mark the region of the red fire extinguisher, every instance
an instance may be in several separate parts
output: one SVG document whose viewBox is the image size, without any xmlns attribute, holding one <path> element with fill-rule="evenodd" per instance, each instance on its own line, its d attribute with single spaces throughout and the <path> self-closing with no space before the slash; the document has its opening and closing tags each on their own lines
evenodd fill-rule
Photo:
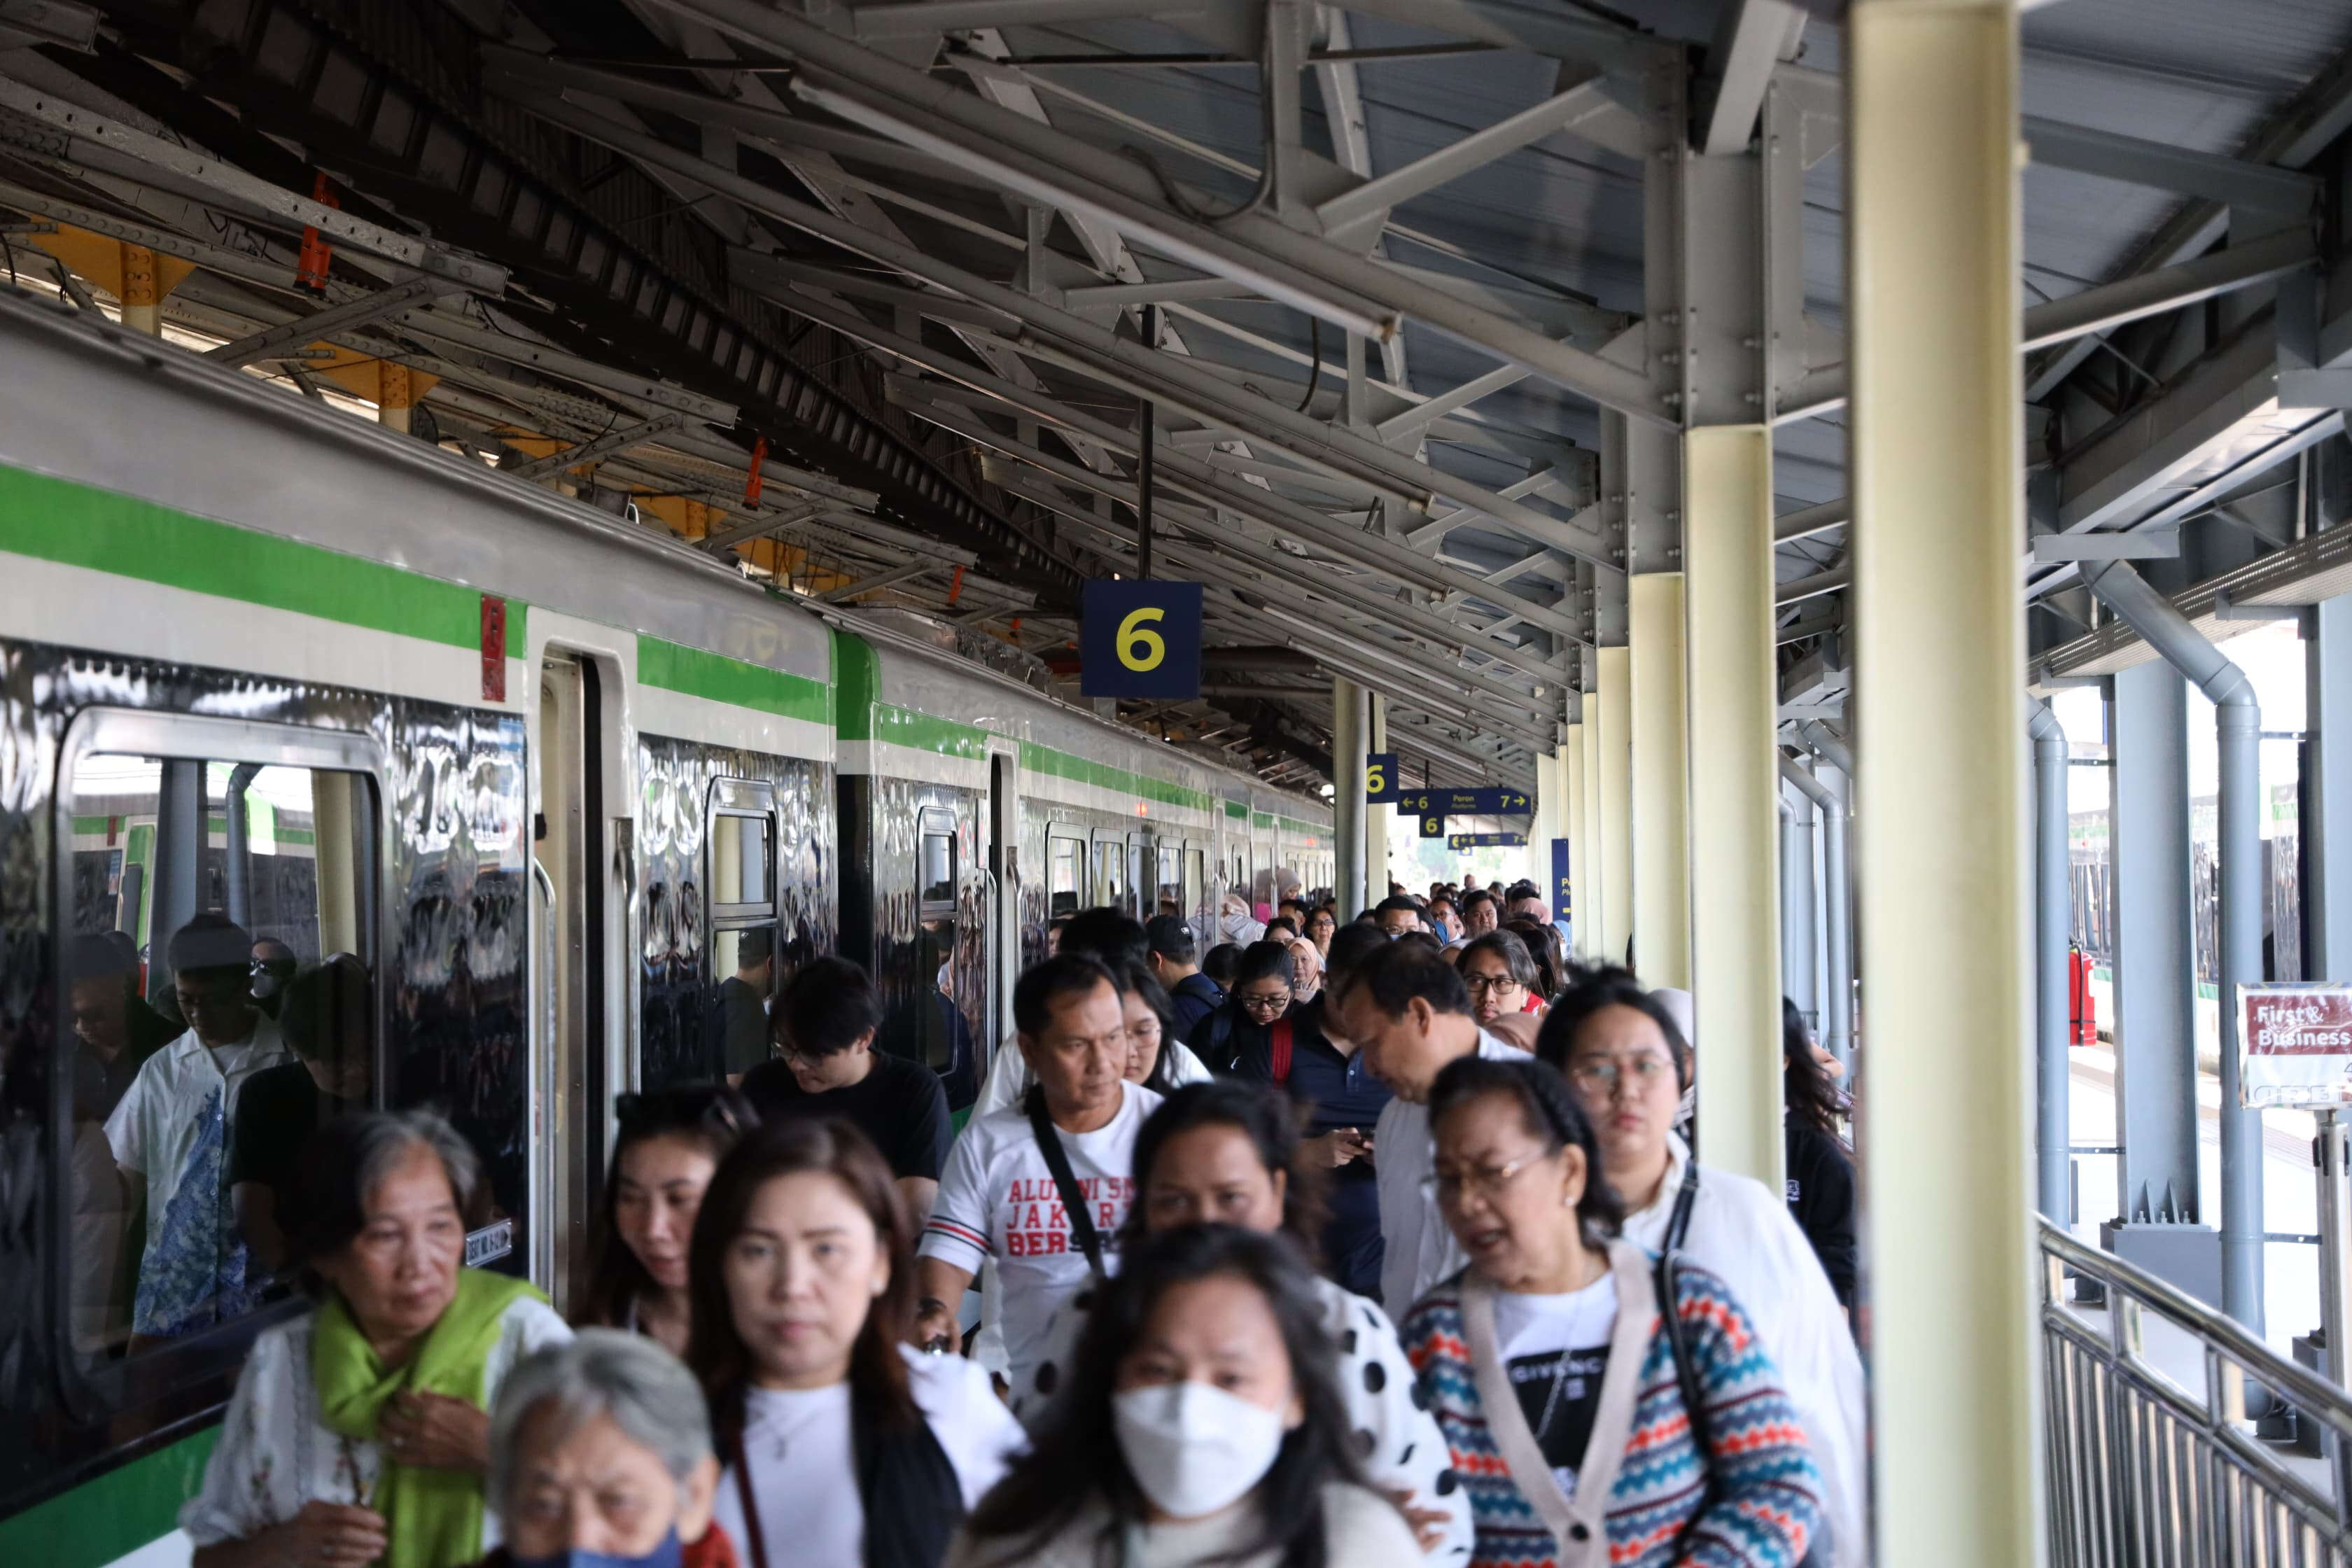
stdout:
<svg viewBox="0 0 2352 1568">
<path fill-rule="evenodd" d="M 2069 985 L 2071 1025 L 2070 1041 L 2074 1046 L 2089 1046 L 2097 1044 L 2095 1001 L 2089 985 L 2092 964 L 2076 943 L 2069 943 Z"/>
</svg>

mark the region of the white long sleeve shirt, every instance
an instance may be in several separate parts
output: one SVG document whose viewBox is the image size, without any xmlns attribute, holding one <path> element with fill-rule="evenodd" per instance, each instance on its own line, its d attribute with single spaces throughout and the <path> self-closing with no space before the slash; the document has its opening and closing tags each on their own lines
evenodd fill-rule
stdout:
<svg viewBox="0 0 2352 1568">
<path fill-rule="evenodd" d="M 1402 1322 L 1415 1301 L 1430 1289 L 1465 1266 L 1468 1259 L 1437 1211 L 1433 1172 L 1433 1138 L 1427 1107 L 1398 1096 L 1383 1108 L 1375 1127 L 1374 1153 L 1380 1216 L 1384 1247 L 1381 1272 L 1382 1306 L 1391 1320 Z M 1533 1058 L 1481 1028 L 1476 1054 L 1490 1060 L 1526 1061 Z"/>
</svg>

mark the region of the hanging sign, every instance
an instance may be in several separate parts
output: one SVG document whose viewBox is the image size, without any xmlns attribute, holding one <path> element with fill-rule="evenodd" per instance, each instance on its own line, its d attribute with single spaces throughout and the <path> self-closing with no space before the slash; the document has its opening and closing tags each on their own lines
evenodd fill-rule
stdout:
<svg viewBox="0 0 2352 1568">
<path fill-rule="evenodd" d="M 2352 987 L 2328 984 L 2276 984 L 2239 986 L 2241 1105 L 2255 1109 L 2352 1103 Z"/>
<path fill-rule="evenodd" d="M 1506 832 L 1453 834 L 1448 836 L 1448 847 L 1454 850 L 1491 847 L 1524 847 L 1528 840 L 1524 833 Z"/>
<path fill-rule="evenodd" d="M 1425 816 L 1490 816 L 1532 812 L 1531 797 L 1522 791 L 1502 786 L 1465 790 L 1422 789 L 1400 794 L 1395 802 L 1400 812 Z"/>
<path fill-rule="evenodd" d="M 1203 605 L 1202 584 L 1162 581 L 1097 580 L 1085 583 L 1082 596 L 1080 690 L 1086 698 L 1143 699 L 1192 699 L 1200 694 Z"/>
<path fill-rule="evenodd" d="M 1393 804 L 1404 793 L 1400 775 L 1398 753 L 1371 752 L 1367 755 L 1364 777 L 1365 802 L 1370 805 Z"/>
<path fill-rule="evenodd" d="M 1552 871 L 1554 919 L 1565 922 L 1571 919 L 1572 887 L 1570 840 L 1564 837 L 1555 837 L 1550 841 Z"/>
<path fill-rule="evenodd" d="M 1421 818 L 1420 837 L 1425 838 L 1438 838 L 1445 837 L 1444 819 L 1440 816 L 1425 816 Z"/>
</svg>

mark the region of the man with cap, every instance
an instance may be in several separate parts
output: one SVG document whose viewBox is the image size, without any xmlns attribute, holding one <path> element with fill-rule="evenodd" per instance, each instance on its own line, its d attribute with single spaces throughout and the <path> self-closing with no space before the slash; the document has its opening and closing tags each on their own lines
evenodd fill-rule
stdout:
<svg viewBox="0 0 2352 1568">
<path fill-rule="evenodd" d="M 260 1070 L 293 1060 L 274 1023 L 253 1005 L 250 994 L 253 940 L 245 931 L 216 910 L 198 914 L 171 938 L 167 951 L 175 996 L 188 1029 L 146 1061 L 106 1123 L 106 1135 L 136 1207 L 142 1187 L 147 1218 L 131 1323 L 133 1342 L 187 1334 L 237 1316 L 257 1300 L 260 1269 L 248 1280 L 248 1251 L 234 1222 L 225 1167 L 238 1101 L 245 1083 Z"/>
<path fill-rule="evenodd" d="M 77 1046 L 73 1067 L 74 1119 L 104 1121 L 127 1091 L 142 1064 L 173 1037 L 174 1030 L 140 996 L 138 949 L 127 932 L 112 931 L 76 936 L 69 952 L 69 999 Z"/>
<path fill-rule="evenodd" d="M 283 1266 L 287 1253 L 279 1216 L 289 1209 L 300 1149 L 316 1129 L 337 1117 L 369 1110 L 375 1053 L 373 993 L 366 967 L 352 954 L 338 952 L 287 984 L 277 1018 L 281 1036 L 297 1059 L 255 1072 L 244 1086 L 229 1139 L 225 1175 L 239 1231 L 260 1264 L 273 1271 Z"/>
</svg>

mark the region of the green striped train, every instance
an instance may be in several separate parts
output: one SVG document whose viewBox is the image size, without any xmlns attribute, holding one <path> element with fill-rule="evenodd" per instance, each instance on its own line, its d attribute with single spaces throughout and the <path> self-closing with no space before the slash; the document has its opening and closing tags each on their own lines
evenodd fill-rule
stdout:
<svg viewBox="0 0 2352 1568">
<path fill-rule="evenodd" d="M 68 960 L 78 934 L 128 932 L 161 984 L 168 934 L 196 910 L 219 907 L 304 961 L 353 953 L 373 983 L 376 1099 L 443 1108 L 482 1153 L 493 1206 L 468 1247 L 486 1266 L 526 1272 L 562 1300 L 595 1196 L 614 1094 L 716 1071 L 714 987 L 735 973 L 747 932 L 766 930 L 784 963 L 834 950 L 870 963 L 887 989 L 892 1046 L 968 1079 L 1009 1037 L 1009 979 L 1041 950 L 1051 913 L 1097 903 L 1181 910 L 1207 931 L 1228 889 L 1255 904 L 1330 881 L 1329 809 L 1120 729 L 953 652 L 952 632 L 908 615 L 849 615 L 786 601 L 687 545 L 185 355 L 10 300 L 0 304 L 0 1562 L 62 1568 L 185 1560 L 173 1516 L 194 1483 L 245 1349 L 257 1330 L 303 1308 L 220 1228 L 214 1274 L 155 1330 L 140 1216 L 124 1212 L 102 1123 L 82 1094 Z"/>
</svg>

